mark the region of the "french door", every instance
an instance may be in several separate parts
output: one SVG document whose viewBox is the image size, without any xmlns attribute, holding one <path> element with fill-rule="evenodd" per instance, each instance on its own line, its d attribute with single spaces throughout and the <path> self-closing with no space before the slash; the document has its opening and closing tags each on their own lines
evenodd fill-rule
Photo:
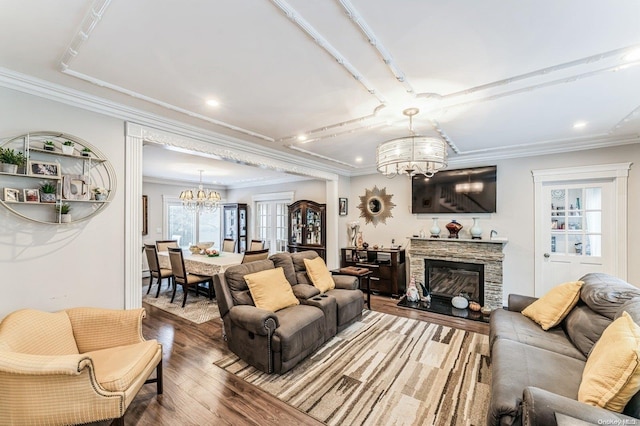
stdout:
<svg viewBox="0 0 640 426">
<path fill-rule="evenodd" d="M 611 165 L 540 171 L 534 171 L 536 207 L 535 282 L 535 296 L 539 297 L 545 294 L 553 287 L 563 282 L 575 281 L 588 272 L 604 272 L 626 279 L 626 174 L 620 171 L 628 171 L 628 165 Z"/>
<path fill-rule="evenodd" d="M 282 192 L 280 193 L 261 194 L 252 197 L 254 217 L 253 223 L 255 224 L 254 233 L 257 237 L 265 242 L 265 248 L 269 248 L 271 254 L 287 251 L 288 211 L 288 206 L 292 201 L 294 196 L 293 192 Z"/>
</svg>

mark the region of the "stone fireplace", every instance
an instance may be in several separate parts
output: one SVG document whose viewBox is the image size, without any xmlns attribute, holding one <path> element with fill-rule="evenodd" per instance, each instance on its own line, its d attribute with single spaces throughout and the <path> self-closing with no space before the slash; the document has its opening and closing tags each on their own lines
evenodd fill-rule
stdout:
<svg viewBox="0 0 640 426">
<path fill-rule="evenodd" d="M 411 245 L 408 251 L 410 259 L 409 264 L 410 276 L 415 278 L 418 288 L 426 287 L 426 273 L 428 269 L 428 261 L 442 261 L 457 264 L 478 265 L 482 267 L 472 267 L 465 269 L 478 270 L 482 269 L 483 281 L 478 287 L 478 291 L 482 291 L 478 298 L 481 304 L 492 309 L 503 308 L 503 285 L 502 281 L 503 271 L 502 263 L 504 256 L 503 249 L 506 241 L 451 239 L 411 238 Z M 456 280 L 463 281 L 459 275 Z M 455 285 L 450 285 L 453 290 Z"/>
</svg>

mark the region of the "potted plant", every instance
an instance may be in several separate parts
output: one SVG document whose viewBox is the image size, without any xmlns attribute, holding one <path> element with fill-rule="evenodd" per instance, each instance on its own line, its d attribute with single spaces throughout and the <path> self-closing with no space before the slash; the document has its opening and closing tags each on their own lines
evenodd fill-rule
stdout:
<svg viewBox="0 0 640 426">
<path fill-rule="evenodd" d="M 40 201 L 44 203 L 53 203 L 56 201 L 57 185 L 51 182 L 48 182 L 40 186 L 41 197 L 40 195 Z"/>
<path fill-rule="evenodd" d="M 69 204 L 67 203 L 63 203 L 61 204 L 56 206 L 56 210 L 60 215 L 60 223 L 70 223 L 71 221 L 71 217 L 70 212 L 71 208 Z"/>
<path fill-rule="evenodd" d="M 18 170 L 18 167 L 22 166 L 26 163 L 26 158 L 22 152 L 17 152 L 12 149 L 8 148 L 0 148 L 0 172 L 16 174 Z"/>
<path fill-rule="evenodd" d="M 108 196 L 110 191 L 104 188 L 100 187 L 97 187 L 93 189 L 94 195 L 94 199 L 97 201 L 104 201 L 106 200 Z"/>
<path fill-rule="evenodd" d="M 68 140 L 62 143 L 62 150 L 64 154 L 71 155 L 73 155 L 74 149 L 74 145 L 75 145 L 73 141 Z"/>
<path fill-rule="evenodd" d="M 53 151 L 55 150 L 55 146 L 53 141 L 48 140 L 44 142 L 44 144 L 43 149 L 47 151 Z"/>
<path fill-rule="evenodd" d="M 81 152 L 81 155 L 85 157 L 89 157 L 91 152 L 91 151 L 88 147 L 84 147 Z"/>
</svg>

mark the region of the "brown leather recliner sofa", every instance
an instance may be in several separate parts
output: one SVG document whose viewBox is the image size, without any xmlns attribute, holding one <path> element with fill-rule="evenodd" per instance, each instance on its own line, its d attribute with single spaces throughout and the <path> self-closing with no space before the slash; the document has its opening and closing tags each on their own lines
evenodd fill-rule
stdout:
<svg viewBox="0 0 640 426">
<path fill-rule="evenodd" d="M 575 418 L 591 424 L 636 424 L 640 415 L 640 392 L 629 401 L 622 414 L 583 403 L 578 401 L 578 392 L 587 358 L 591 349 L 599 339 L 606 327 L 626 311 L 636 324 L 640 324 L 640 289 L 622 280 L 604 273 L 590 273 L 579 279 L 583 282 L 578 303 L 558 326 L 545 331 L 537 324 L 520 313 L 537 298 L 509 294 L 508 309 L 492 311 L 490 322 L 490 343 L 492 363 L 492 375 L 491 398 L 487 420 L 487 425 L 556 425 L 556 413 Z"/>
<path fill-rule="evenodd" d="M 226 271 L 213 277 L 218 304 L 224 327 L 224 333 L 230 350 L 250 365 L 264 372 L 281 374 L 289 370 L 313 352 L 339 331 L 361 318 L 364 301 L 356 277 L 333 275 L 336 288 L 323 294 L 311 284 L 306 276 L 303 258 L 316 258 L 317 252 L 302 252 L 300 253 L 280 253 L 268 259 L 229 267 Z M 272 312 L 256 307 L 244 277 L 245 275 L 282 266 L 286 278 L 300 304 Z"/>
</svg>

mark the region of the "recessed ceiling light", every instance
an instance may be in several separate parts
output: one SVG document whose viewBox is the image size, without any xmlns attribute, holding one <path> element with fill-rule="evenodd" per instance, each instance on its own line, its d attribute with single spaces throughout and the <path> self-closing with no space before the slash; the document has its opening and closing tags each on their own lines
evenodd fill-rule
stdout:
<svg viewBox="0 0 640 426">
<path fill-rule="evenodd" d="M 574 122 L 573 128 L 575 129 L 584 128 L 587 124 L 587 122 L 585 121 L 579 121 L 575 123 Z"/>
<path fill-rule="evenodd" d="M 355 162 L 357 163 L 361 163 L 363 160 L 363 158 L 359 156 L 355 158 Z"/>
<path fill-rule="evenodd" d="M 210 99 L 206 101 L 207 106 L 216 107 L 220 105 L 219 101 L 218 101 L 214 99 Z"/>
<path fill-rule="evenodd" d="M 629 52 L 622 57 L 622 60 L 626 62 L 637 61 L 635 60 L 640 60 L 640 49 L 636 49 Z"/>
<path fill-rule="evenodd" d="M 302 142 L 307 140 L 307 135 L 302 134 L 297 136 L 297 140 Z"/>
</svg>

